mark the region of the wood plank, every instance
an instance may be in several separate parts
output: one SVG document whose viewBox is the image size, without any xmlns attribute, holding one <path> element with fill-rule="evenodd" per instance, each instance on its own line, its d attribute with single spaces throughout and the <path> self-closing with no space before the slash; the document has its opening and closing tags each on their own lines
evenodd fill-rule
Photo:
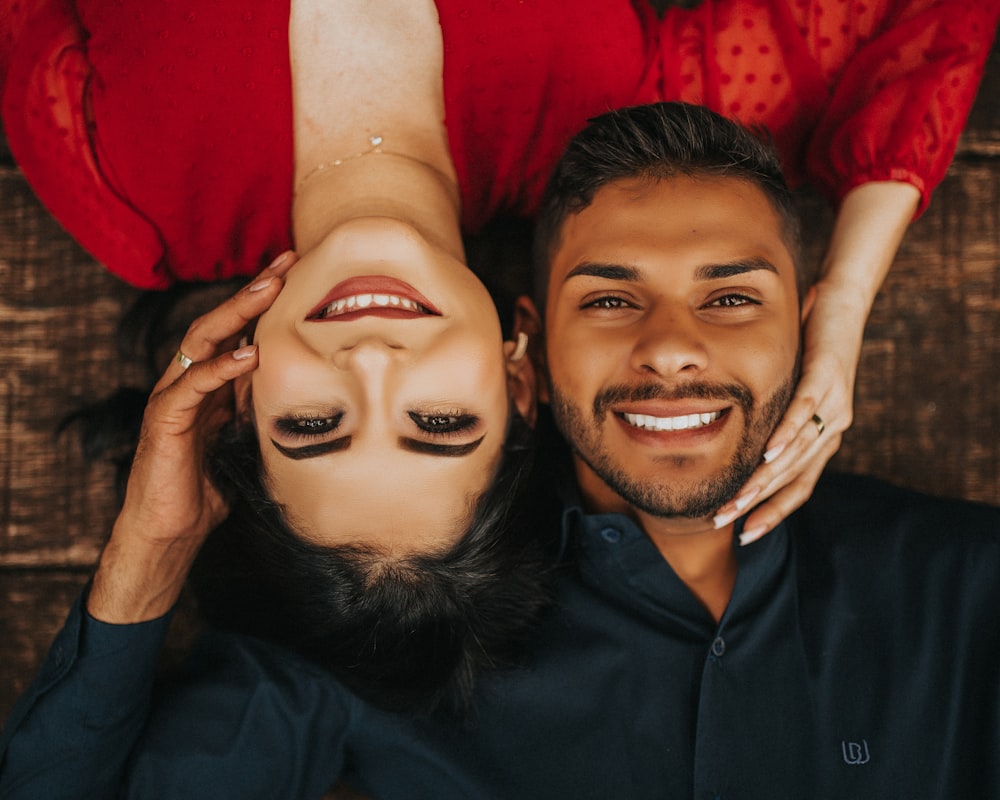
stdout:
<svg viewBox="0 0 1000 800">
<path fill-rule="evenodd" d="M 0 497 L 0 566 L 33 564 L 91 565 L 112 521 L 116 505 L 110 465 L 87 465 L 76 437 L 54 435 L 63 416 L 125 384 L 143 384 L 148 380 L 140 363 L 123 358 L 117 346 L 117 323 L 138 293 L 110 275 L 71 240 L 41 206 L 16 170 L 0 170 L 0 341 L 0 400 L 2 404 Z"/>
<path fill-rule="evenodd" d="M 855 421 L 834 464 L 840 468 L 873 474 L 932 493 L 1000 503 L 1000 397 L 996 367 L 1000 362 L 1000 163 L 957 162 L 937 192 L 927 213 L 912 226 L 873 310 L 866 333 L 858 379 Z"/>
</svg>

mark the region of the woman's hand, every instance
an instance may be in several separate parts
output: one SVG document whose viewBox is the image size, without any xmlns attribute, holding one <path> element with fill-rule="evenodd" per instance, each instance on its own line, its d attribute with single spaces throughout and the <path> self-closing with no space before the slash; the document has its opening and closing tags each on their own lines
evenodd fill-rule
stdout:
<svg viewBox="0 0 1000 800">
<path fill-rule="evenodd" d="M 822 277 L 815 287 L 815 299 L 804 328 L 802 371 L 796 393 L 783 419 L 768 442 L 763 464 L 756 470 L 736 498 L 721 508 L 715 518 L 716 528 L 730 523 L 754 504 L 758 505 L 744 522 L 741 544 L 748 544 L 766 534 L 808 499 L 824 467 L 840 446 L 842 435 L 853 420 L 853 392 L 865 324 L 875 297 L 893 261 L 902 238 L 918 206 L 920 192 L 909 184 L 890 181 L 861 184 L 843 198 L 821 271 Z"/>
<path fill-rule="evenodd" d="M 814 305 L 804 330 L 802 370 L 795 394 L 783 418 L 768 442 L 763 464 L 757 469 L 734 500 L 722 507 L 715 518 L 717 528 L 730 523 L 754 503 L 761 503 L 746 519 L 740 539 L 742 544 L 749 544 L 767 533 L 807 500 L 827 463 L 839 448 L 843 434 L 853 420 L 853 392 L 866 314 L 858 312 L 857 304 L 838 301 L 837 295 L 819 283 Z"/>
<path fill-rule="evenodd" d="M 103 622 L 126 623 L 153 619 L 167 612 L 175 603 L 194 558 L 208 534 L 227 516 L 226 503 L 205 472 L 205 445 L 234 414 L 232 381 L 256 368 L 258 362 L 256 345 L 233 348 L 249 323 L 269 307 L 281 289 L 283 276 L 296 260 L 290 253 L 270 265 L 253 283 L 190 325 L 179 349 L 191 362 L 187 366 L 175 357 L 154 388 L 146 409 L 124 502 L 98 566 L 88 600 L 88 613 Z"/>
</svg>

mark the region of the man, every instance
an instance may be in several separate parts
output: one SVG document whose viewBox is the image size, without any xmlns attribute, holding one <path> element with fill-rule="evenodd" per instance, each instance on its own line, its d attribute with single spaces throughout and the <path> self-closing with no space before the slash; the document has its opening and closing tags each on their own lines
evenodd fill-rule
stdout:
<svg viewBox="0 0 1000 800">
<path fill-rule="evenodd" d="M 549 269 L 544 302 L 549 400 L 573 453 L 552 467 L 555 523 L 540 509 L 542 524 L 561 525 L 567 556 L 559 574 L 555 605 L 524 668 L 484 679 L 470 715 L 462 721 L 388 714 L 366 705 L 318 670 L 259 642 L 213 638 L 185 680 L 154 708 L 141 736 L 123 746 L 130 761 L 105 787 L 124 780 L 134 797 L 297 797 L 338 777 L 375 798 L 794 798 L 998 796 L 998 704 L 1000 511 L 934 499 L 854 478 L 824 481 L 813 500 L 777 531 L 744 548 L 736 545 L 739 522 L 717 527 L 707 516 L 735 491 L 756 461 L 794 386 L 800 322 L 810 307 L 796 270 L 797 240 L 789 199 L 773 156 L 744 130 L 704 110 L 668 103 L 607 114 L 575 139 L 554 180 L 538 237 Z M 523 301 L 520 326 L 538 331 L 542 319 Z M 44 723 L 28 714 L 22 728 Z"/>
</svg>

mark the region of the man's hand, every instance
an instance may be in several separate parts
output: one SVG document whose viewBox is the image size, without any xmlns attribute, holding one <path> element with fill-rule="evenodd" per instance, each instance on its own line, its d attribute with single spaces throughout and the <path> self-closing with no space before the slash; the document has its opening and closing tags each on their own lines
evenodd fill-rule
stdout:
<svg viewBox="0 0 1000 800">
<path fill-rule="evenodd" d="M 164 615 L 176 602 L 189 570 L 205 538 L 226 517 L 227 506 L 205 471 L 205 445 L 234 414 L 233 380 L 252 371 L 259 364 L 256 345 L 233 348 L 248 324 L 270 306 L 283 285 L 283 277 L 296 258 L 288 253 L 274 262 L 253 282 L 217 308 L 194 321 L 181 343 L 180 352 L 191 360 L 188 366 L 175 357 L 153 390 L 144 415 L 140 438 L 126 491 L 124 503 L 99 563 L 88 599 L 88 612 L 96 619 L 110 623 L 135 623 Z"/>
</svg>

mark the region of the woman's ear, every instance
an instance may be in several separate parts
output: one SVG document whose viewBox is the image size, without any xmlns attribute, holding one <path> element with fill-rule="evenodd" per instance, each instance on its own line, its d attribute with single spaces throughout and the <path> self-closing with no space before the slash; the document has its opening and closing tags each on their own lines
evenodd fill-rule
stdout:
<svg viewBox="0 0 1000 800">
<path fill-rule="evenodd" d="M 543 329 L 541 318 L 533 301 L 529 297 L 521 295 L 516 301 L 514 312 L 514 336 L 524 333 L 528 338 L 525 361 L 529 361 L 534 373 L 533 381 L 536 389 L 537 401 L 542 402 L 548 402 L 548 384 Z"/>
<path fill-rule="evenodd" d="M 237 377 L 233 382 L 234 410 L 235 418 L 240 425 L 250 425 L 252 420 L 252 404 L 251 381 L 251 374 L 245 374 Z"/>
<path fill-rule="evenodd" d="M 526 357 L 530 339 L 525 332 L 521 331 L 516 334 L 516 339 L 504 341 L 504 352 L 506 359 L 508 394 L 518 413 L 533 428 L 537 418 L 537 383 L 535 370 L 530 358 Z"/>
</svg>

